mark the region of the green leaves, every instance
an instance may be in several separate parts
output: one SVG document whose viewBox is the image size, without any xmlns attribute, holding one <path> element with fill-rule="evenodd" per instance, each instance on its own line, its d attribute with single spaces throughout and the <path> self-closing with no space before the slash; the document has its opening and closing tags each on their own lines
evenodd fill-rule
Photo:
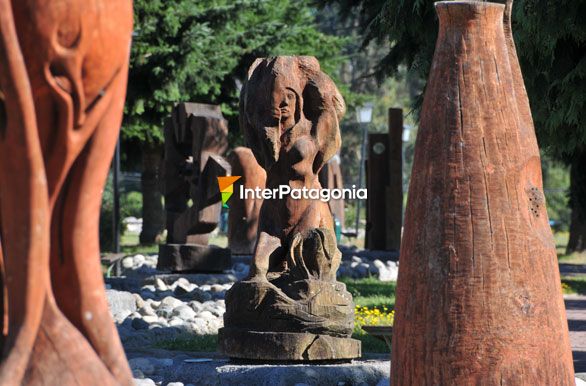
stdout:
<svg viewBox="0 0 586 386">
<path fill-rule="evenodd" d="M 248 66 L 258 57 L 281 55 L 312 55 L 318 58 L 326 71 L 335 69 L 335 60 L 342 43 L 341 39 L 321 33 L 316 27 L 314 12 L 308 1 L 248 0 L 233 1 L 223 0 L 135 0 L 135 34 L 132 48 L 127 101 L 122 137 L 156 142 L 162 140 L 162 122 L 176 103 L 187 101 L 221 104 L 224 113 L 233 123 L 238 109 L 239 84 L 244 80 Z M 238 130 L 233 124 L 230 130 Z"/>
<path fill-rule="evenodd" d="M 558 158 L 569 159 L 577 151 L 586 151 L 586 109 L 584 91 L 586 87 L 586 25 L 583 21 L 583 16 L 586 12 L 586 0 L 562 0 L 555 2 L 547 0 L 515 0 L 513 7 L 513 29 L 525 82 L 528 92 L 540 145 Z M 406 65 L 411 74 L 418 74 L 424 81 L 428 76 L 437 35 L 438 23 L 432 1 L 418 0 L 388 0 L 384 1 L 368 0 L 351 1 L 347 0 L 321 0 L 322 3 L 337 3 L 345 15 L 359 15 L 359 22 L 365 44 L 371 41 L 387 44 L 389 48 L 386 55 L 379 63 L 377 69 L 379 77 L 391 76 L 397 73 L 400 65 Z"/>
</svg>

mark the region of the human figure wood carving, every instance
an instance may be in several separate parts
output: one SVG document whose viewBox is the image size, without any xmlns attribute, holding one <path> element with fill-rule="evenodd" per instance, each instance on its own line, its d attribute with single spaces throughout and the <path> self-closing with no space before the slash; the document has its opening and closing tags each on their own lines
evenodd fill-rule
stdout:
<svg viewBox="0 0 586 386">
<path fill-rule="evenodd" d="M 249 255 L 253 253 L 256 243 L 258 231 L 258 225 L 260 210 L 262 203 L 262 198 L 245 198 L 231 200 L 228 216 L 228 246 L 233 254 Z M 258 163 L 251 150 L 245 147 L 237 147 L 230 154 L 228 158 L 232 171 L 232 175 L 242 177 L 234 183 L 234 191 L 238 193 L 241 186 L 245 189 L 265 188 L 266 178 L 266 172 Z"/>
<path fill-rule="evenodd" d="M 14 1 L 0 0 L 0 257 L 3 268 L 2 289 L 7 301 L 2 310 L 4 326 L 0 379 L 3 385 L 133 385 L 132 376 L 107 306 L 99 256 L 98 224 L 102 193 L 121 122 L 126 86 L 132 23 L 132 1 L 68 0 L 54 2 L 31 0 Z"/>
<path fill-rule="evenodd" d="M 341 257 L 336 245 L 332 217 L 327 203 L 319 200 L 289 198 L 264 200 L 260 211 L 259 234 L 249 278 L 235 285 L 227 294 L 226 301 L 225 328 L 220 331 L 220 349 L 229 356 L 254 359 L 301 360 L 349 359 L 360 355 L 360 343 L 349 338 L 353 325 L 353 305 L 351 296 L 343 284 L 336 282 L 336 273 Z M 294 189 L 321 189 L 318 174 L 326 162 L 336 153 L 340 146 L 339 121 L 346 110 L 343 98 L 330 78 L 322 72 L 316 59 L 312 57 L 278 57 L 267 59 L 258 59 L 249 70 L 248 80 L 241 93 L 240 123 L 248 143 L 260 165 L 267 171 L 266 188 L 278 189 L 280 185 L 287 185 Z"/>
</svg>

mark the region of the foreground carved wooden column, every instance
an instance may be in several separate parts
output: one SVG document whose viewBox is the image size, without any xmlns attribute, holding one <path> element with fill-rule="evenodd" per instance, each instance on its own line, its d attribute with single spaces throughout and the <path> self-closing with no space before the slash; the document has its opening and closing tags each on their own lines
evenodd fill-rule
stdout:
<svg viewBox="0 0 586 386">
<path fill-rule="evenodd" d="M 542 188 L 540 160 L 529 112 L 528 103 L 510 35 L 503 28 L 503 6 L 494 3 L 457 1 L 436 3 L 440 29 L 433 63 L 422 112 L 409 194 L 401 254 L 392 355 L 392 385 L 436 385 L 574 385 L 571 353 L 555 248 L 547 216 Z"/>
<path fill-rule="evenodd" d="M 264 199 L 260 215 L 259 236 L 253 258 L 250 277 L 234 285 L 226 295 L 225 327 L 219 331 L 219 350 L 230 357 L 266 360 L 326 360 L 355 358 L 360 356 L 360 342 L 350 338 L 353 328 L 354 304 L 344 285 L 336 281 L 336 272 L 340 264 L 341 254 L 336 245 L 332 216 L 327 202 L 306 198 L 296 199 L 292 195 L 279 199 Z M 282 184 L 297 189 L 321 189 L 318 174 L 324 165 L 338 150 L 341 144 L 339 122 L 345 111 L 344 101 L 332 80 L 322 72 L 316 59 L 312 57 L 278 57 L 269 59 L 258 59 L 249 70 L 248 80 L 241 93 L 240 120 L 247 141 L 260 165 L 267 171 L 267 189 L 278 189 Z"/>
<path fill-rule="evenodd" d="M 106 302 L 99 255 L 98 222 L 102 191 L 119 131 L 126 88 L 132 19 L 132 3 L 128 1 L 83 1 L 69 0 L 54 2 L 31 0 L 14 1 L 0 0 L 0 111 L 0 213 L 1 257 L 4 274 L 2 292 L 6 294 L 7 306 L 0 310 L 8 324 L 3 331 L 7 336 L 3 343 L 0 382 L 5 385 L 133 385 L 132 377 Z"/>
</svg>

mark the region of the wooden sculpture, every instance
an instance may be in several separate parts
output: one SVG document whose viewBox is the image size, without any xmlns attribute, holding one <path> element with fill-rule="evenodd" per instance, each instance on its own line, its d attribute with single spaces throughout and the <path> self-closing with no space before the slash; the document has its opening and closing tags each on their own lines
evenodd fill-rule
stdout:
<svg viewBox="0 0 586 386">
<path fill-rule="evenodd" d="M 343 189 L 344 187 L 341 168 L 340 156 L 336 154 L 325 164 L 319 174 L 320 183 L 322 187 L 330 189 Z M 340 223 L 342 227 L 345 222 L 344 203 L 344 197 L 336 199 L 331 198 L 328 203 L 331 213 Z"/>
<path fill-rule="evenodd" d="M 260 209 L 262 204 L 262 198 L 238 197 L 230 201 L 230 205 L 228 213 L 228 246 L 233 254 L 250 255 L 254 252 L 254 248 L 256 244 Z M 266 178 L 266 171 L 259 165 L 250 149 L 245 147 L 236 147 L 228 157 L 233 176 L 239 176 L 243 177 L 234 183 L 234 191 L 238 196 L 241 186 L 245 189 L 265 188 Z"/>
<path fill-rule="evenodd" d="M 433 63 L 422 110 L 407 208 L 397 291 L 396 314 L 393 339 L 391 378 L 393 385 L 573 385 L 575 381 L 555 246 L 549 225 L 542 185 L 540 159 L 528 102 L 510 29 L 510 2 L 503 24 L 503 5 L 485 2 L 464 1 L 446 2 L 435 3 L 440 25 Z"/>
<path fill-rule="evenodd" d="M 353 328 L 353 300 L 343 284 L 336 281 L 336 273 L 342 256 L 336 245 L 332 217 L 327 202 L 309 199 L 296 199 L 289 196 L 281 199 L 264 199 L 260 214 L 259 235 L 251 266 L 250 277 L 234 285 L 227 293 L 226 302 L 225 326 L 219 333 L 220 350 L 230 357 L 269 360 L 323 360 L 356 358 L 360 355 L 360 342 L 349 338 Z M 277 57 L 256 60 L 249 71 L 248 80 L 241 93 L 240 118 L 245 137 L 257 160 L 267 173 L 266 188 L 277 189 L 282 185 L 298 189 L 306 188 L 321 189 L 317 173 L 338 150 L 341 144 L 339 122 L 345 111 L 343 98 L 330 78 L 322 72 L 316 59 L 312 57 Z"/>
<path fill-rule="evenodd" d="M 18 1 L 0 0 L 0 145 L 0 258 L 3 275 L 1 282 L 5 301 L 2 308 L 3 334 L 0 379 L 2 385 L 133 385 L 133 380 L 116 329 L 111 319 L 106 300 L 99 256 L 98 223 L 102 192 L 119 132 L 126 88 L 132 21 L 132 1 L 74 0 L 52 1 L 26 0 Z"/>
<path fill-rule="evenodd" d="M 228 132 L 227 122 L 223 117 L 219 106 L 195 103 L 181 103 L 174 108 L 172 116 L 165 123 L 164 188 L 167 229 L 167 243 L 159 246 L 159 257 L 157 268 L 161 270 L 182 271 L 220 272 L 231 267 L 230 250 L 208 244 L 209 234 L 218 226 L 221 209 L 221 200 L 216 177 L 230 175 L 230 165 L 222 156 L 228 146 L 227 136 Z"/>
</svg>

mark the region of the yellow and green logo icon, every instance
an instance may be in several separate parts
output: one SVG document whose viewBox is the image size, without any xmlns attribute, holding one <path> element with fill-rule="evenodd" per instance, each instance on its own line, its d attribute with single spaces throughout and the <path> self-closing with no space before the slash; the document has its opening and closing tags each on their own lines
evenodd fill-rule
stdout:
<svg viewBox="0 0 586 386">
<path fill-rule="evenodd" d="M 217 177 L 222 203 L 224 208 L 229 208 L 227 202 L 233 194 L 234 189 L 233 184 L 242 177 L 240 176 L 226 176 L 224 177 Z"/>
</svg>

